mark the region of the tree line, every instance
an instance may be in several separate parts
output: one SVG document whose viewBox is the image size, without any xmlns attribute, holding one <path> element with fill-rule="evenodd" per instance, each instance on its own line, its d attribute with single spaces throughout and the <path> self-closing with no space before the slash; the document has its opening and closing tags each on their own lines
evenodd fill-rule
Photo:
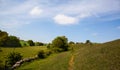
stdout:
<svg viewBox="0 0 120 70">
<path fill-rule="evenodd" d="M 1 30 L 0 31 L 0 46 L 3 47 L 16 47 L 29 46 L 41 46 L 45 44 L 41 42 L 34 42 L 31 40 L 26 41 L 22 40 L 21 41 L 18 37 L 10 35 L 6 32 Z"/>
</svg>

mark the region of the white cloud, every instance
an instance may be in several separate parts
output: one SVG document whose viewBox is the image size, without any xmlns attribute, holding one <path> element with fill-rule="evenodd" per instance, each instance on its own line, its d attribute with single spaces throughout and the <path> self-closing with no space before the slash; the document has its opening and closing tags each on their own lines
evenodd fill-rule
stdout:
<svg viewBox="0 0 120 70">
<path fill-rule="evenodd" d="M 57 15 L 53 18 L 56 23 L 63 25 L 76 24 L 77 20 L 77 18 L 69 16 L 67 16 L 63 14 L 59 14 Z"/>
<path fill-rule="evenodd" d="M 52 2 L 49 0 L 32 0 L 18 1 L 14 1 L 14 2 L 9 0 L 5 1 L 3 0 L 2 1 L 0 5 L 0 18 L 1 18 L 0 22 L 4 20 L 2 19 L 6 19 L 4 21 L 7 23 L 9 23 L 9 18 L 11 18 L 19 22 L 23 21 L 21 22 L 27 21 L 32 22 L 32 21 L 37 18 L 33 18 L 31 17 L 36 17 L 40 19 L 42 17 L 49 18 L 53 18 L 53 16 L 55 16 L 54 19 L 56 23 L 65 25 L 70 24 L 74 24 L 78 22 L 76 21 L 84 20 L 86 18 L 95 17 L 102 19 L 104 19 L 108 21 L 112 19 L 113 20 L 120 19 L 120 0 L 89 0 L 91 1 L 85 0 L 66 0 L 66 2 L 57 0 L 52 1 Z M 71 15 L 75 17 L 67 16 L 66 15 L 67 15 Z M 2 25 L 6 25 L 8 24 L 4 24 Z M 11 24 L 8 26 L 12 26 Z M 62 14 L 58 14 L 61 13 L 63 13 Z M 16 25 L 18 24 L 13 24 Z M 1 26 L 1 22 L 0 24 Z M 56 15 L 57 14 L 59 15 Z M 106 17 L 107 16 L 109 17 Z"/>
<path fill-rule="evenodd" d="M 55 10 L 57 10 L 62 13 L 70 15 L 68 14 L 73 15 L 74 15 L 78 17 L 79 17 L 80 20 L 83 19 L 91 17 L 103 18 L 101 19 L 105 18 L 109 18 L 114 17 L 116 19 L 117 19 L 120 17 L 117 16 L 117 18 L 116 17 L 116 16 L 111 16 L 114 15 L 115 15 L 115 14 L 120 12 L 120 1 L 118 0 L 89 0 L 91 1 L 85 0 L 79 0 L 81 1 L 77 0 L 74 0 L 72 1 L 67 4 L 62 5 L 57 7 Z M 109 17 L 105 17 L 103 16 L 108 16 L 109 14 Z"/>
<path fill-rule="evenodd" d="M 43 10 L 38 7 L 34 7 L 30 12 L 30 15 L 37 16 L 41 15 L 43 11 Z"/>
</svg>

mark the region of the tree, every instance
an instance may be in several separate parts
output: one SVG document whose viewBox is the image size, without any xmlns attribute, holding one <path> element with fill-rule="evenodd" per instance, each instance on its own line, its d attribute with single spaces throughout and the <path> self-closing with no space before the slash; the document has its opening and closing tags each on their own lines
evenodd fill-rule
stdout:
<svg viewBox="0 0 120 70">
<path fill-rule="evenodd" d="M 15 36 L 9 36 L 7 32 L 3 31 L 0 30 L 0 46 L 7 47 L 20 47 L 21 45 L 19 40 L 20 39 Z"/>
<path fill-rule="evenodd" d="M 45 45 L 41 42 L 35 42 L 35 46 L 42 46 Z"/>
<path fill-rule="evenodd" d="M 7 57 L 7 65 L 11 66 L 17 62 L 18 61 L 22 59 L 22 55 L 20 53 L 16 52 L 12 52 L 8 54 Z"/>
<path fill-rule="evenodd" d="M 27 42 L 29 45 L 30 46 L 34 46 L 34 42 L 32 40 L 28 40 Z"/>
<path fill-rule="evenodd" d="M 86 44 L 92 44 L 90 40 L 86 40 Z"/>
<path fill-rule="evenodd" d="M 8 38 L 8 33 L 4 31 L 1 31 L 0 29 L 0 46 L 5 46 L 5 44 Z"/>
<path fill-rule="evenodd" d="M 68 39 L 64 36 L 58 36 L 60 37 L 56 37 L 52 42 L 52 47 L 55 48 L 60 49 L 62 51 L 67 51 L 68 49 Z"/>
<path fill-rule="evenodd" d="M 21 47 L 20 41 L 19 38 L 18 38 L 15 36 L 9 36 L 6 42 L 6 46 L 11 47 Z"/>
<path fill-rule="evenodd" d="M 75 46 L 75 43 L 72 41 L 70 41 L 69 44 L 69 49 L 70 47 L 73 51 L 73 47 Z"/>
<path fill-rule="evenodd" d="M 72 41 L 70 41 L 69 44 L 76 44 Z"/>
</svg>

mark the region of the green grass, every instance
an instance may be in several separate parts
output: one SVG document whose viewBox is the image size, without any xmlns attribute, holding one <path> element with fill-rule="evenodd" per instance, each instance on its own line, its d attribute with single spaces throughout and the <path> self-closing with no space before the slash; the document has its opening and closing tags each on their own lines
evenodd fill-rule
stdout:
<svg viewBox="0 0 120 70">
<path fill-rule="evenodd" d="M 0 53 L 0 60 L 2 61 L 2 65 L 3 63 L 4 65 L 6 58 L 5 58 L 9 53 L 15 51 L 13 52 L 17 52 L 22 53 L 20 54 L 24 57 L 22 58 L 32 57 L 36 55 L 39 50 L 44 50 L 48 49 L 44 46 L 35 46 L 31 47 L 25 47 L 11 48 L 10 47 L 4 48 L 2 46 L 1 50 L 2 50 Z"/>
<path fill-rule="evenodd" d="M 75 51 L 76 56 L 75 54 L 74 65 L 75 63 L 74 68 L 74 70 L 120 70 L 120 40 L 115 40 L 117 41 L 114 41 L 106 43 L 99 45 L 94 45 L 87 47 L 88 46 L 84 46 Z"/>
<path fill-rule="evenodd" d="M 71 55 L 70 52 L 64 52 L 62 53 L 56 54 L 52 54 L 52 55 L 45 59 L 37 60 L 33 62 L 29 63 L 26 63 L 24 64 L 19 68 L 16 70 L 68 70 L 68 65 L 69 59 Z"/>
<path fill-rule="evenodd" d="M 120 70 L 120 41 L 119 39 L 117 40 L 101 44 L 93 44 L 91 45 L 87 44 L 89 45 L 81 44 L 73 45 L 73 51 L 64 52 L 50 55 L 50 56 L 44 59 L 40 59 L 30 62 L 22 64 L 23 65 L 16 69 L 17 70 L 69 70 L 69 63 L 72 55 L 73 57 L 74 55 L 73 66 L 73 70 Z M 26 47 L 22 48 L 16 48 L 15 51 L 20 52 L 21 52 L 21 53 L 25 59 L 25 57 L 30 57 L 35 55 L 40 49 L 46 49 L 46 47 Z M 2 57 L 0 57 L 0 59 L 4 60 L 3 56 L 4 56 L 8 53 L 14 50 L 13 48 L 0 48 L 2 49 L 2 53 L 1 51 L 0 54 Z"/>
</svg>

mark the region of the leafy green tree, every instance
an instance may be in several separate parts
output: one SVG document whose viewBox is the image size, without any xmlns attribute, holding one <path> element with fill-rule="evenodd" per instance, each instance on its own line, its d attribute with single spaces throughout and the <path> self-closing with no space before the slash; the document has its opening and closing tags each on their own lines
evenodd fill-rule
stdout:
<svg viewBox="0 0 120 70">
<path fill-rule="evenodd" d="M 86 44 L 90 44 L 91 43 L 90 40 L 86 40 Z"/>
<path fill-rule="evenodd" d="M 21 47 L 20 41 L 19 38 L 18 38 L 15 36 L 9 36 L 6 42 L 6 46 L 11 47 Z"/>
<path fill-rule="evenodd" d="M 20 43 L 22 47 L 23 47 L 27 46 L 27 42 L 23 40 L 20 40 Z"/>
<path fill-rule="evenodd" d="M 69 49 L 72 49 L 73 51 L 73 47 L 75 46 L 75 43 L 72 41 L 70 41 L 69 44 Z"/>
<path fill-rule="evenodd" d="M 42 46 L 45 45 L 41 42 L 35 42 L 35 46 Z"/>
<path fill-rule="evenodd" d="M 52 42 L 52 47 L 55 48 L 60 49 L 62 51 L 67 51 L 68 49 L 68 39 L 64 36 L 58 36 L 60 37 L 56 37 Z"/>
<path fill-rule="evenodd" d="M 35 45 L 33 41 L 32 40 L 28 40 L 27 42 L 29 45 L 30 46 L 34 46 Z"/>
<path fill-rule="evenodd" d="M 50 49 L 52 48 L 52 44 L 50 42 L 48 45 L 47 43 L 47 48 Z"/>
<path fill-rule="evenodd" d="M 18 61 L 22 59 L 22 55 L 20 53 L 16 52 L 12 52 L 8 54 L 7 57 L 7 65 L 11 66 L 17 62 Z"/>
<path fill-rule="evenodd" d="M 8 33 L 4 31 L 1 31 L 0 29 L 0 46 L 5 46 L 5 44 L 8 38 Z"/>
<path fill-rule="evenodd" d="M 20 39 L 15 36 L 9 36 L 7 32 L 3 31 L 0 30 L 0 46 L 7 47 L 20 47 L 21 45 L 19 41 L 19 40 Z"/>
<path fill-rule="evenodd" d="M 76 44 L 72 41 L 70 41 L 69 44 Z"/>
</svg>

